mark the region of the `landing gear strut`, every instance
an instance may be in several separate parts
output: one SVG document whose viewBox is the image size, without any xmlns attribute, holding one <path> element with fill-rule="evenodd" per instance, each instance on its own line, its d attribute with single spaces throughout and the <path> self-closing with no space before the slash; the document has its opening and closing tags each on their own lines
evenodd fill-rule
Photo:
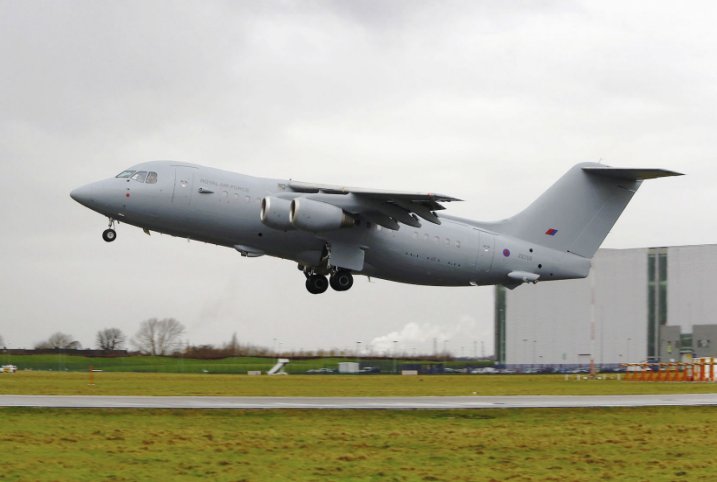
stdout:
<svg viewBox="0 0 717 482">
<path fill-rule="evenodd" d="M 117 235 L 115 230 L 114 229 L 114 223 L 115 223 L 114 219 L 110 218 L 109 222 L 109 226 L 108 229 L 104 230 L 102 234 L 102 237 L 105 242 L 112 242 L 116 239 Z"/>
</svg>

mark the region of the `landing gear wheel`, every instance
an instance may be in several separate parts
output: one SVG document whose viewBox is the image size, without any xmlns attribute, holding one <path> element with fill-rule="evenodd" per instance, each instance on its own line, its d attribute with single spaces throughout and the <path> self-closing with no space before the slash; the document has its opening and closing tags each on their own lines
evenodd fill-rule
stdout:
<svg viewBox="0 0 717 482">
<path fill-rule="evenodd" d="M 330 279 L 330 284 L 332 288 L 336 291 L 347 291 L 352 287 L 353 283 L 353 277 L 351 273 L 347 271 L 337 271 Z"/>
<path fill-rule="evenodd" d="M 117 235 L 115 230 L 110 228 L 103 231 L 102 236 L 103 240 L 107 242 L 112 242 L 116 239 Z"/>
<path fill-rule="evenodd" d="M 327 290 L 329 283 L 325 276 L 318 275 L 312 275 L 307 277 L 306 284 L 306 288 L 310 293 L 315 294 L 319 294 L 323 293 Z"/>
</svg>

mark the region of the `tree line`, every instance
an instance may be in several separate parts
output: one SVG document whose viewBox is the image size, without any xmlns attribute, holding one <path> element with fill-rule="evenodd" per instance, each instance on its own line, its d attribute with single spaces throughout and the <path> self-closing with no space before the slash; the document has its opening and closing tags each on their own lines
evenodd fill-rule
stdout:
<svg viewBox="0 0 717 482">
<path fill-rule="evenodd" d="M 159 356 L 180 355 L 192 358 L 221 358 L 233 356 L 291 356 L 295 357 L 316 356 L 323 357 L 352 355 L 345 350 L 334 349 L 304 350 L 285 350 L 280 353 L 273 349 L 248 343 L 241 343 L 234 332 L 229 341 L 218 346 L 209 344 L 196 345 L 184 344 L 182 338 L 186 331 L 185 326 L 174 318 L 152 318 L 142 322 L 134 336 L 129 337 L 118 328 L 112 327 L 99 330 L 95 338 L 95 348 L 104 351 L 133 349 L 142 354 Z M 71 335 L 63 332 L 55 332 L 46 340 L 35 344 L 34 349 L 79 350 L 83 348 L 80 342 Z M 2 337 L 0 336 L 0 347 L 5 347 Z"/>
<path fill-rule="evenodd" d="M 128 344 L 142 354 L 153 355 L 169 355 L 181 351 L 182 345 L 182 337 L 186 330 L 183 324 L 173 318 L 166 318 L 162 319 L 152 318 L 142 322 L 138 330 L 130 340 L 119 328 L 106 328 L 98 331 L 95 338 L 96 348 L 105 351 L 121 350 L 127 348 Z M 82 348 L 81 344 L 71 335 L 57 331 L 46 340 L 36 344 L 34 349 L 59 349 L 76 350 Z"/>
</svg>

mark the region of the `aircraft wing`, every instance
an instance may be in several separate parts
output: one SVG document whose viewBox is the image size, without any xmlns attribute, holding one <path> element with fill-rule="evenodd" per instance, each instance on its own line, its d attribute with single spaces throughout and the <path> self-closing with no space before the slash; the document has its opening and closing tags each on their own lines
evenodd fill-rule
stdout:
<svg viewBox="0 0 717 482">
<path fill-rule="evenodd" d="M 290 181 L 288 186 L 293 192 L 309 194 L 307 197 L 338 206 L 350 213 L 359 214 L 376 223 L 389 229 L 398 229 L 400 223 L 416 227 L 421 225 L 418 217 L 436 224 L 440 224 L 440 219 L 436 216 L 435 211 L 446 209 L 441 202 L 461 201 L 459 199 L 441 194 L 431 193 L 409 192 L 378 190 Z"/>
</svg>

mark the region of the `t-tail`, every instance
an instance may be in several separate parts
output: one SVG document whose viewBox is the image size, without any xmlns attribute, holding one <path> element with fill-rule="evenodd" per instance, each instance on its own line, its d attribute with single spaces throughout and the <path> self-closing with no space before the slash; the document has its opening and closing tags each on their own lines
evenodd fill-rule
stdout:
<svg viewBox="0 0 717 482">
<path fill-rule="evenodd" d="M 663 169 L 615 168 L 596 163 L 582 163 L 573 167 L 536 200 L 520 213 L 508 219 L 491 224 L 490 229 L 499 233 L 506 234 L 542 246 L 564 252 L 569 252 L 588 259 L 592 258 L 641 184 L 644 180 L 683 174 Z"/>
</svg>

